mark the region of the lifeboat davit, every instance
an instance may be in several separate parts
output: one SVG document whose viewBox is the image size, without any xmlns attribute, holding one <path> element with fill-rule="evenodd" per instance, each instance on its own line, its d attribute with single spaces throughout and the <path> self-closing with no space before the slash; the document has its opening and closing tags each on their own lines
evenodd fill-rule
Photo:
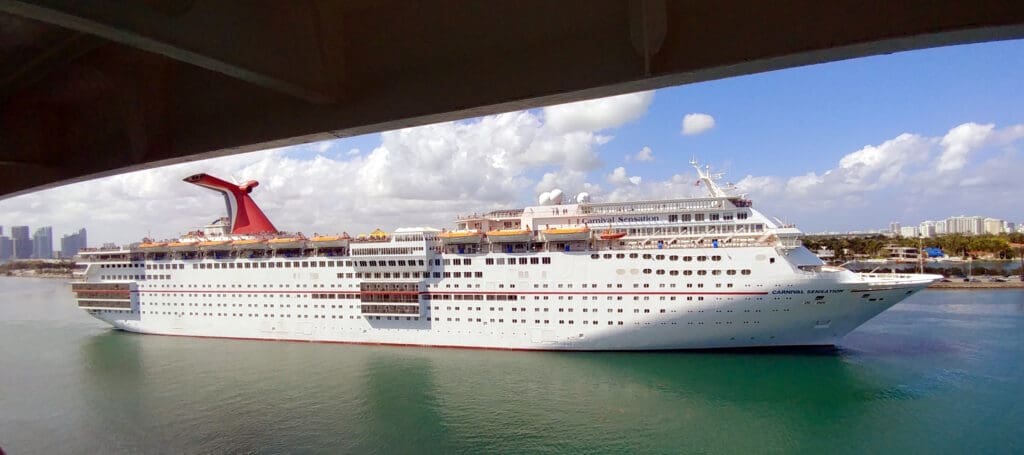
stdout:
<svg viewBox="0 0 1024 455">
<path fill-rule="evenodd" d="M 529 242 L 533 239 L 532 230 L 522 229 L 508 229 L 506 230 L 492 230 L 487 232 L 486 235 L 489 241 L 493 243 L 518 243 Z"/>
<path fill-rule="evenodd" d="M 588 240 L 590 237 L 590 229 L 585 226 L 583 227 L 571 227 L 546 229 L 543 231 L 544 237 L 546 241 L 569 241 Z"/>
<path fill-rule="evenodd" d="M 627 235 L 627 231 L 616 231 L 606 230 L 599 235 L 600 240 L 615 240 L 623 238 Z"/>
<path fill-rule="evenodd" d="M 457 230 L 455 231 L 449 231 L 438 234 L 438 238 L 440 238 L 444 244 L 471 244 L 480 243 L 483 237 L 483 233 L 478 230 Z"/>
</svg>

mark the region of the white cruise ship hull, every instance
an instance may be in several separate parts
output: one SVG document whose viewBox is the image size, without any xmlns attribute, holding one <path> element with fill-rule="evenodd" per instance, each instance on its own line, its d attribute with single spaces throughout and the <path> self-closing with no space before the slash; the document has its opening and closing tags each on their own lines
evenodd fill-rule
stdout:
<svg viewBox="0 0 1024 455">
<path fill-rule="evenodd" d="M 88 281 L 125 284 L 129 289 L 115 306 L 96 299 L 85 308 L 93 316 L 123 330 L 150 334 L 247 339 L 530 350 L 659 350 L 831 345 L 871 318 L 936 280 L 932 275 L 857 274 L 847 271 L 802 271 L 788 261 L 785 253 L 770 247 L 696 248 L 629 251 L 650 254 L 650 258 L 606 258 L 608 251 L 583 251 L 510 254 L 437 255 L 447 264 L 470 258 L 470 265 L 429 265 L 424 280 L 394 279 L 389 281 L 421 282 L 415 297 L 416 315 L 368 315 L 360 296 L 360 279 L 353 278 L 357 269 L 333 258 L 289 258 L 178 260 L 89 264 Z M 719 257 L 718 261 L 681 261 L 682 257 Z M 276 262 L 289 268 L 259 268 L 259 262 Z M 536 263 L 519 264 L 523 257 L 537 259 Z M 801 248 L 793 254 L 809 254 Z"/>
</svg>

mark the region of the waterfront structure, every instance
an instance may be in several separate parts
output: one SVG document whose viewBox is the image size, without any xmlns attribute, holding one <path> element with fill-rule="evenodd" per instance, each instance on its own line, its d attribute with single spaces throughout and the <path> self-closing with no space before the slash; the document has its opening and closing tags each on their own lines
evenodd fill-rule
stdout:
<svg viewBox="0 0 1024 455">
<path fill-rule="evenodd" d="M 11 234 L 14 259 L 27 259 L 31 258 L 33 250 L 33 244 L 29 234 L 29 226 L 11 226 Z"/>
<path fill-rule="evenodd" d="M 856 273 L 827 265 L 802 245 L 798 228 L 776 223 L 753 208 L 752 201 L 718 186 L 716 174 L 695 165 L 708 197 L 594 204 L 585 193 L 566 203 L 560 190 L 543 194 L 537 206 L 460 216 L 453 231 L 416 227 L 356 236 L 303 236 L 278 232 L 249 196 L 257 182 L 235 185 L 201 173 L 184 180 L 220 192 L 225 198 L 229 216 L 173 241 L 145 241 L 132 248 L 83 250 L 74 290 L 79 308 L 117 328 L 140 333 L 257 339 L 544 350 L 650 350 L 835 344 L 840 338 L 879 313 L 942 277 L 934 275 Z"/>
<path fill-rule="evenodd" d="M 885 247 L 885 251 L 887 259 L 897 262 L 911 262 L 916 261 L 920 258 L 920 254 L 918 248 L 908 247 L 904 247 L 896 245 L 889 245 Z"/>
<path fill-rule="evenodd" d="M 53 259 L 53 242 L 52 227 L 47 226 L 38 228 L 33 235 L 32 241 L 33 249 L 32 257 L 38 259 Z"/>
<path fill-rule="evenodd" d="M 76 255 L 78 251 L 87 247 L 87 233 L 85 228 L 81 228 L 78 232 L 62 236 L 60 253 L 62 258 L 70 258 Z"/>
</svg>

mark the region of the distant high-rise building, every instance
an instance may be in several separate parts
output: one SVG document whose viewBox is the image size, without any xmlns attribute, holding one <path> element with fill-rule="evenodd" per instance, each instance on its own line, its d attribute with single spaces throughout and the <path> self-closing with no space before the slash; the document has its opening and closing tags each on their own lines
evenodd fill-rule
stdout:
<svg viewBox="0 0 1024 455">
<path fill-rule="evenodd" d="M 36 229 L 32 236 L 33 248 L 32 257 L 38 259 L 53 259 L 53 240 L 52 227 L 47 226 Z"/>
<path fill-rule="evenodd" d="M 1016 223 L 1008 221 L 1004 221 L 1004 225 L 1003 229 L 1005 233 L 1012 233 L 1016 232 Z"/>
<path fill-rule="evenodd" d="M 61 247 L 60 252 L 61 258 L 70 258 L 76 255 L 78 251 L 87 247 L 86 230 L 83 228 L 76 233 L 62 236 L 61 241 Z"/>
<path fill-rule="evenodd" d="M 32 256 L 37 259 L 53 259 L 53 242 L 52 227 L 47 226 L 38 228 L 35 232 L 32 239 L 33 245 L 33 252 Z"/>
<path fill-rule="evenodd" d="M 936 223 L 933 221 L 924 221 L 919 224 L 918 228 L 918 232 L 919 236 L 929 238 L 936 236 Z"/>
<path fill-rule="evenodd" d="M 12 226 L 11 230 L 11 234 L 13 253 L 12 259 L 27 259 L 32 256 L 33 248 L 33 244 L 29 234 L 29 226 Z"/>
<path fill-rule="evenodd" d="M 899 235 L 901 234 L 901 224 L 898 222 L 892 221 L 894 222 L 890 222 L 889 226 L 889 230 L 892 234 Z"/>
<path fill-rule="evenodd" d="M 977 235 L 981 234 L 985 231 L 984 220 L 981 216 L 958 216 L 956 217 L 951 217 L 946 220 L 947 233 L 957 233 L 969 235 Z"/>
<path fill-rule="evenodd" d="M 1004 232 L 1004 224 L 1003 220 L 999 219 L 991 218 L 985 218 L 983 221 L 984 233 L 989 234 L 999 234 Z"/>
<path fill-rule="evenodd" d="M 919 232 L 917 226 L 904 226 L 900 228 L 899 235 L 903 237 L 909 238 L 913 238 L 918 237 Z"/>
<path fill-rule="evenodd" d="M 13 240 L 8 237 L 4 236 L 0 236 L 0 261 L 6 261 L 12 259 L 13 255 Z"/>
</svg>

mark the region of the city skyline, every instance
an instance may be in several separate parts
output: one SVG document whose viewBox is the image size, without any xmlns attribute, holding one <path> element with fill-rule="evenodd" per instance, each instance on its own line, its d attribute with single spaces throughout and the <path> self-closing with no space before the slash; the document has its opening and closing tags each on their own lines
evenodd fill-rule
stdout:
<svg viewBox="0 0 1024 455">
<path fill-rule="evenodd" d="M 61 249 L 54 250 L 54 239 L 52 226 L 40 226 L 29 237 L 30 226 L 26 225 L 19 226 L 10 226 L 11 236 L 4 235 L 4 227 L 0 225 L 0 261 L 19 259 L 55 259 L 72 257 L 75 253 L 67 254 L 72 250 L 76 252 L 80 249 L 87 247 L 87 228 L 81 228 L 76 232 L 65 235 L 61 238 Z"/>
<path fill-rule="evenodd" d="M 961 213 L 987 212 L 989 217 L 1024 222 L 1024 208 L 1014 202 L 1024 161 L 1019 149 L 1024 137 L 1024 119 L 1017 108 L 1024 99 L 1017 88 L 1024 75 L 1024 63 L 1014 57 L 1024 53 L 1024 41 L 1011 41 L 933 49 L 836 62 L 600 99 L 226 157 L 119 175 L 0 201 L 0 224 L 51 225 L 60 233 L 88 226 L 98 244 L 135 242 L 144 237 L 173 238 L 223 216 L 223 204 L 215 197 L 180 181 L 188 175 L 204 171 L 228 179 L 261 181 L 253 196 L 279 228 L 291 232 L 358 233 L 415 225 L 450 227 L 454 215 L 535 204 L 537 194 L 559 187 L 568 195 L 587 191 L 596 202 L 702 195 L 688 162 L 693 156 L 723 172 L 760 208 L 807 232 L 873 229 L 894 220 L 934 220 Z"/>
</svg>

